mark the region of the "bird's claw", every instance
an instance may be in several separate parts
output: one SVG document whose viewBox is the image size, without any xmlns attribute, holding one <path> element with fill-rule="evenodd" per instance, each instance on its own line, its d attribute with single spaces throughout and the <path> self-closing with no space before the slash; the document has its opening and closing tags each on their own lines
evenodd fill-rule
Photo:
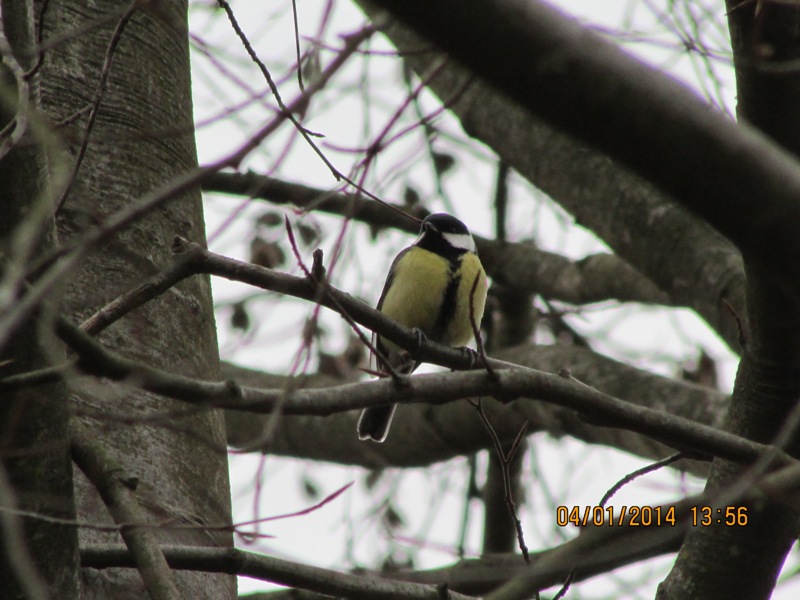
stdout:
<svg viewBox="0 0 800 600">
<path fill-rule="evenodd" d="M 465 346 L 460 349 L 466 356 L 469 361 L 469 366 L 467 370 L 471 370 L 475 368 L 479 361 L 480 357 L 477 351 L 471 348 Z"/>
<path fill-rule="evenodd" d="M 426 343 L 428 338 L 424 332 L 420 329 L 415 327 L 416 328 L 412 328 L 412 333 L 415 339 L 415 346 L 416 344 L 415 352 L 419 352 L 423 347 Z"/>
</svg>

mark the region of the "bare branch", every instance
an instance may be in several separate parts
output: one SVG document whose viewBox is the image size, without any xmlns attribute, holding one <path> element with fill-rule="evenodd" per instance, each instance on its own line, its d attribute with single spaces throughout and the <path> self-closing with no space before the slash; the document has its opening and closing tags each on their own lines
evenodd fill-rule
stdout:
<svg viewBox="0 0 800 600">
<path fill-rule="evenodd" d="M 192 245 L 185 249 L 182 240 L 176 239 L 173 248 L 177 253 L 172 263 L 157 274 L 134 289 L 119 296 L 95 313 L 81 324 L 81 328 L 89 334 L 94 336 L 125 315 L 165 292 L 181 281 L 197 273 L 193 266 L 193 262 L 200 251 L 200 246 Z"/>
<path fill-rule="evenodd" d="M 231 548 L 209 548 L 178 546 L 162 546 L 161 550 L 172 568 L 177 569 L 230 573 L 289 586 L 353 599 L 372 600 L 441 600 L 440 592 L 432 585 L 395 581 L 360 575 L 351 575 Z M 98 569 L 134 565 L 133 560 L 126 547 L 117 545 L 92 545 L 81 548 L 81 559 L 83 566 Z M 471 600 L 471 596 L 450 591 L 447 597 L 453 600 Z"/>
<path fill-rule="evenodd" d="M 378 0 L 378 4 L 422 33 L 534 114 L 539 114 L 556 126 L 601 149 L 674 196 L 676 200 L 698 214 L 737 245 L 743 254 L 757 258 L 785 280 L 787 289 L 795 289 L 796 281 L 789 265 L 800 263 L 800 240 L 791 224 L 800 221 L 800 173 L 795 160 L 762 134 L 745 123 L 736 124 L 712 110 L 683 86 L 660 74 L 542 2 L 498 0 L 491 3 L 451 0 L 437 3 L 434 9 L 422 0 L 399 3 Z M 775 245 L 781 248 L 786 261 L 774 262 Z M 647 140 L 649 152 L 642 152 L 642 140 Z"/>
<path fill-rule="evenodd" d="M 669 295 L 671 304 L 691 307 L 707 320 L 735 352 L 739 350 L 736 326 L 719 302 L 726 298 L 741 315 L 745 315 L 744 274 L 741 257 L 731 243 L 680 206 L 667 194 L 632 173 L 591 145 L 586 145 L 523 108 L 453 59 L 441 77 L 431 81 L 431 90 L 441 98 L 448 97 L 467 80 L 473 82 L 469 90 L 452 109 L 469 135 L 488 145 L 520 174 L 563 206 L 581 224 L 589 228 L 627 261 Z M 424 72 L 441 54 L 431 51 L 431 44 L 397 21 L 381 29 L 402 53 L 405 61 L 418 73 Z M 366 12 L 382 23 L 387 19 L 385 13 L 366 0 L 358 0 Z M 695 148 L 689 142 L 673 144 L 682 155 Z M 656 248 L 670 248 L 668 256 Z M 653 142 L 643 134 L 647 148 Z M 625 132 L 633 131 L 626 120 Z M 479 40 L 487 39 L 483 29 Z M 519 65 L 516 58 L 510 64 Z"/>
<path fill-rule="evenodd" d="M 528 548 L 525 541 L 523 528 L 517 512 L 513 492 L 512 477 L 510 471 L 510 466 L 515 457 L 517 451 L 527 429 L 527 422 L 522 428 L 515 439 L 514 443 L 508 451 L 504 449 L 501 441 L 488 418 L 483 410 L 480 400 L 475 405 L 478 414 L 489 434 L 494 446 L 496 456 L 500 461 L 506 507 L 517 535 L 518 545 L 525 563 L 530 564 L 531 560 Z"/>
<path fill-rule="evenodd" d="M 163 185 L 146 195 L 138 202 L 117 212 L 100 225 L 91 229 L 84 235 L 44 257 L 29 267 L 29 273 L 34 276 L 44 273 L 37 281 L 36 285 L 18 302 L 8 309 L 4 314 L 0 313 L 0 348 L 17 325 L 48 295 L 55 286 L 63 281 L 90 250 L 163 204 L 192 190 L 209 174 L 225 167 L 236 166 L 265 139 L 281 126 L 288 117 L 282 112 L 256 133 L 235 151 L 211 165 L 188 172 Z M 346 38 L 345 48 L 331 63 L 316 81 L 307 87 L 305 92 L 288 106 L 290 110 L 324 87 L 332 76 L 342 67 L 361 42 L 373 33 L 373 29 L 365 29 Z"/>
<path fill-rule="evenodd" d="M 735 462 L 752 463 L 765 453 L 781 458 L 781 465 L 790 460 L 782 451 L 659 411 L 631 404 L 600 392 L 571 378 L 565 378 L 497 361 L 496 378 L 490 378 L 482 371 L 420 375 L 407 378 L 407 384 L 400 389 L 391 381 L 372 381 L 319 390 L 268 390 L 241 387 L 232 382 L 205 382 L 165 372 L 122 357 L 102 347 L 79 329 L 61 319 L 56 331 L 80 356 L 79 366 L 92 373 L 113 379 L 127 381 L 143 389 L 187 402 L 270 414 L 279 402 L 284 414 L 307 415 L 326 415 L 369 407 L 410 401 L 440 404 L 459 399 L 481 396 L 509 399 L 527 396 L 575 410 L 594 422 L 642 433 L 671 446 L 690 449 L 702 455 L 722 457 Z M 461 361 L 470 361 L 459 350 L 441 346 L 435 350 L 457 355 Z"/>
<path fill-rule="evenodd" d="M 611 254 L 603 253 L 588 256 L 578 261 L 572 261 L 558 254 L 542 250 L 531 243 L 500 242 L 473 235 L 479 250 L 484 268 L 494 280 L 522 293 L 538 293 L 548 298 L 575 304 L 583 304 L 611 299 L 646 303 L 671 304 L 669 296 L 625 260 Z M 336 191 L 319 189 L 252 173 L 216 172 L 203 180 L 203 190 L 261 198 L 277 204 L 289 204 L 309 211 L 318 210 L 349 217 L 376 227 L 391 227 L 416 234 L 418 227 L 414 222 L 394 214 L 378 204 Z"/>
<path fill-rule="evenodd" d="M 72 451 L 73 459 L 97 489 L 114 520 L 119 524 L 125 524 L 120 531 L 132 558 L 132 562 L 139 571 L 150 595 L 155 600 L 178 600 L 182 597 L 175 584 L 169 567 L 160 549 L 155 534 L 151 529 L 133 526 L 132 523 L 143 523 L 146 519 L 136 497 L 135 491 L 137 483 L 134 478 L 126 474 L 125 469 L 110 456 L 109 451 L 96 442 L 89 441 L 89 437 L 82 426 L 76 420 L 72 421 L 73 434 Z"/>
</svg>

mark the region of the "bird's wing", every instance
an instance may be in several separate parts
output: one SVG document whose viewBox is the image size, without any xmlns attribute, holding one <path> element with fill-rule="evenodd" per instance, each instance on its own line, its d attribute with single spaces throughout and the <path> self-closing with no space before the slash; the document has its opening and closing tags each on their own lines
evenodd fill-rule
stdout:
<svg viewBox="0 0 800 600">
<path fill-rule="evenodd" d="M 414 247 L 410 246 L 403 250 L 396 256 L 391 265 L 380 297 L 376 306 L 377 310 L 381 311 L 388 289 L 390 288 L 395 276 L 396 270 L 396 266 L 404 255 Z M 388 357 L 389 353 L 388 349 L 382 342 L 380 336 L 373 333 L 372 341 L 374 346 L 383 356 Z M 412 372 L 418 367 L 420 363 L 413 363 L 412 360 L 407 367 L 404 365 L 392 365 L 396 368 L 401 367 L 399 371 L 408 373 Z M 381 360 L 380 356 L 376 356 L 376 364 L 379 371 L 386 371 L 384 360 Z"/>
<path fill-rule="evenodd" d="M 376 308 L 380 311 L 382 307 L 385 297 L 395 277 L 396 266 L 399 261 L 413 246 L 409 246 L 403 250 L 396 256 L 391 265 L 380 297 Z"/>
</svg>

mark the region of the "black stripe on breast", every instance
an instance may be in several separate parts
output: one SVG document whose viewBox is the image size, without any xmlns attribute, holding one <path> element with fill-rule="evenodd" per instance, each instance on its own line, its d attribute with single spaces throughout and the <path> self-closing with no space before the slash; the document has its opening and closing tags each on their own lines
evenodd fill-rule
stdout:
<svg viewBox="0 0 800 600">
<path fill-rule="evenodd" d="M 457 259 L 450 259 L 449 272 L 449 281 L 445 291 L 443 299 L 436 322 L 433 329 L 432 340 L 442 343 L 450 343 L 444 337 L 448 327 L 455 315 L 456 307 L 457 294 L 461 279 L 460 275 L 454 276 L 460 265 L 461 259 L 463 256 L 463 251 Z"/>
</svg>

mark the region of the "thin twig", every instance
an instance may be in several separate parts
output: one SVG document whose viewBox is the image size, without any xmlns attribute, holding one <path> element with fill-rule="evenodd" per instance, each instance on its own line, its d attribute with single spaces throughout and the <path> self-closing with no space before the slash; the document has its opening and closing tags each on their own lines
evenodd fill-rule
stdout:
<svg viewBox="0 0 800 600">
<path fill-rule="evenodd" d="M 499 436 L 483 410 L 480 398 L 474 405 L 480 418 L 488 432 L 495 448 L 496 453 L 501 462 L 504 490 L 506 505 L 516 531 L 519 547 L 526 565 L 531 563 L 529 552 L 525 540 L 521 522 L 516 511 L 511 480 L 509 473 L 509 465 L 518 446 L 528 426 L 527 421 L 517 435 L 510 452 L 506 453 L 503 448 Z"/>
<path fill-rule="evenodd" d="M 42 0 L 40 3 L 41 6 L 37 20 L 36 31 L 37 59 L 35 63 L 25 74 L 26 81 L 32 79 L 39 71 L 44 61 L 45 51 L 42 47 L 44 24 L 44 20 L 49 4 L 49 0 Z"/>
<path fill-rule="evenodd" d="M 69 519 L 61 518 L 39 512 L 20 509 L 0 505 L 0 515 L 7 514 L 59 525 L 101 532 L 121 532 L 126 529 L 134 528 L 139 529 L 178 531 L 231 532 L 243 538 L 252 538 L 271 539 L 275 536 L 242 529 L 248 526 L 300 517 L 312 514 L 333 501 L 340 496 L 352 486 L 353 481 L 342 486 L 315 504 L 293 512 L 239 522 L 215 524 L 177 523 L 175 518 L 171 517 L 155 521 L 147 519 L 142 514 L 140 520 L 115 522 L 114 524 L 98 524 L 96 520 L 84 521 L 76 519 Z"/>
<path fill-rule="evenodd" d="M 393 210 L 397 210 L 397 208 L 379 198 L 336 168 L 319 147 L 311 138 L 312 136 L 320 137 L 319 135 L 308 130 L 294 116 L 295 111 L 285 105 L 275 82 L 266 66 L 256 53 L 238 22 L 227 0 L 218 0 L 219 5 L 224 9 L 232 26 L 252 61 L 258 66 L 286 119 L 290 121 L 315 153 L 323 162 L 337 181 L 343 181 L 362 193 Z M 374 32 L 376 28 L 366 28 Z"/>
<path fill-rule="evenodd" d="M 746 351 L 747 347 L 747 338 L 742 320 L 733 306 L 725 299 L 722 300 L 724 306 L 736 321 L 738 332 L 738 339 L 742 352 Z"/>
<path fill-rule="evenodd" d="M 27 272 L 20 275 L 19 280 L 37 280 L 25 296 L 15 301 L 13 306 L 0 315 L 0 348 L 12 331 L 49 295 L 52 289 L 73 273 L 75 267 L 91 249 L 169 201 L 195 188 L 207 175 L 226 167 L 235 167 L 286 120 L 286 116 L 282 112 L 232 153 L 212 164 L 178 176 L 168 183 L 148 193 L 138 202 L 124 208 L 108 218 L 104 223 L 89 230 L 83 235 L 28 265 Z M 307 87 L 305 93 L 296 99 L 290 107 L 298 105 L 311 94 L 322 88 L 355 51 L 359 44 L 373 33 L 374 29 L 368 28 L 344 38 L 346 47 L 325 70 L 320 77 Z"/>
<path fill-rule="evenodd" d="M 299 266 L 309 280 L 319 287 L 318 297 L 314 301 L 317 307 L 321 306 L 321 302 L 327 291 L 329 285 L 322 262 L 321 250 L 315 250 L 314 255 L 314 267 L 310 272 L 302 261 L 290 221 L 285 217 L 285 223 L 291 247 Z M 380 357 L 393 380 L 400 385 L 404 380 L 404 376 L 396 371 L 388 360 L 362 331 L 356 322 L 349 314 L 346 308 L 333 296 L 333 302 L 335 309 L 342 316 L 364 345 L 376 356 Z"/>
<path fill-rule="evenodd" d="M 311 148 L 320 158 L 330 171 L 336 180 L 346 179 L 342 174 L 330 161 L 311 138 L 312 133 L 297 120 L 284 103 L 279 91 L 268 69 L 258 56 L 238 22 L 227 0 L 218 0 L 219 5 L 225 11 L 231 25 L 251 59 L 259 68 L 271 90 L 280 108 L 284 112 L 286 117 L 294 126 Z M 318 133 L 313 136 L 319 137 Z"/>
<path fill-rule="evenodd" d="M 304 91 L 304 87 L 301 64 L 300 46 L 299 27 L 297 9 L 296 0 L 291 0 L 294 30 L 295 45 L 298 85 L 301 91 Z"/>
<path fill-rule="evenodd" d="M 617 482 L 607 491 L 599 502 L 598 506 L 604 507 L 609 500 L 623 487 L 629 483 L 640 477 L 670 465 L 686 457 L 682 452 L 678 452 L 658 461 L 652 463 L 634 471 L 628 474 Z"/>
<path fill-rule="evenodd" d="M 180 252 L 167 267 L 135 288 L 119 296 L 101 308 L 79 326 L 90 335 L 96 335 L 128 313 L 167 291 L 183 280 L 197 273 L 197 267 L 192 263 L 202 257 L 198 246 L 190 244 L 182 238 L 176 236 L 173 245 L 173 251 Z"/>
</svg>

